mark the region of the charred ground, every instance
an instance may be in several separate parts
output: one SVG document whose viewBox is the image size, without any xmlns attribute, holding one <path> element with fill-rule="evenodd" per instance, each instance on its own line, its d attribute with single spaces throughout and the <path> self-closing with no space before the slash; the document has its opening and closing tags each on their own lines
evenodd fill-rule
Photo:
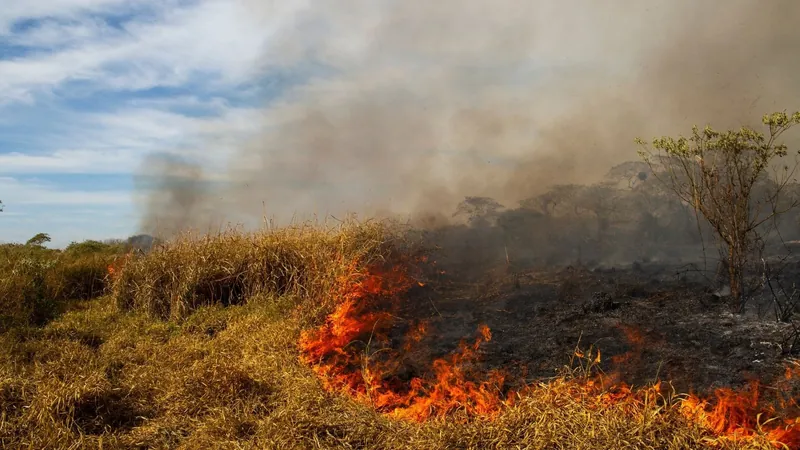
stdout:
<svg viewBox="0 0 800 450">
<path fill-rule="evenodd" d="M 763 232 L 768 242 L 749 267 L 746 310 L 738 311 L 728 295 L 724 258 L 719 258 L 714 237 L 706 223 L 655 181 L 652 172 L 637 162 L 614 167 L 602 183 L 591 186 L 555 186 L 542 195 L 523 201 L 517 208 L 506 208 L 490 198 L 467 197 L 454 214 L 467 217 L 466 225 L 441 227 L 421 233 L 419 238 L 435 250 L 431 257 L 435 262 L 424 275 L 429 284 L 416 289 L 404 311 L 412 318 L 430 323 L 429 345 L 444 352 L 453 350 L 459 341 L 485 323 L 492 331 L 493 339 L 485 344 L 483 365 L 514 371 L 519 383 L 550 377 L 569 360 L 577 348 L 597 347 L 603 355 L 601 368 L 629 384 L 640 385 L 668 379 L 677 392 L 709 393 L 720 387 L 741 388 L 756 379 L 767 386 L 784 378 L 786 361 L 800 354 L 798 336 L 800 309 L 795 288 L 800 284 L 800 257 L 790 239 L 796 239 L 798 219 L 794 210 Z M 788 185 L 787 197 L 796 199 L 797 185 Z"/>
<path fill-rule="evenodd" d="M 436 273 L 437 281 L 416 289 L 404 310 L 406 317 L 427 321 L 432 328 L 425 342 L 443 355 L 457 347 L 459 340 L 474 333 L 481 323 L 492 329 L 493 339 L 483 347 L 485 369 L 501 368 L 515 372 L 518 382 L 531 382 L 551 377 L 568 362 L 576 349 L 592 346 L 602 351 L 602 370 L 618 375 L 627 384 L 644 385 L 659 379 L 669 380 L 678 392 L 709 393 L 720 387 L 744 387 L 753 379 L 769 384 L 784 378 L 786 359 L 800 351 L 790 340 L 793 325 L 753 314 L 741 315 L 732 313 L 730 305 L 699 279 L 691 280 L 685 266 L 657 263 L 623 267 L 600 267 L 570 266 L 563 268 L 529 268 L 511 273 L 503 266 L 481 278 L 465 280 L 456 273 Z"/>
</svg>

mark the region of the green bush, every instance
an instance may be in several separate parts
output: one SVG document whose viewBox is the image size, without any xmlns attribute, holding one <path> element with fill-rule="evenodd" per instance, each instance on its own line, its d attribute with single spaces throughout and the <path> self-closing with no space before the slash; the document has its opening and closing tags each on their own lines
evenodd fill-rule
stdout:
<svg viewBox="0 0 800 450">
<path fill-rule="evenodd" d="M 71 255 L 117 255 L 124 253 L 128 250 L 128 245 L 120 241 L 102 242 L 94 240 L 88 240 L 81 242 L 72 242 L 65 248 L 64 252 Z"/>
<path fill-rule="evenodd" d="M 46 277 L 47 273 L 55 264 L 57 258 L 53 251 L 36 246 L 20 245 L 13 244 L 0 246 L 0 326 L 21 322 L 24 323 L 39 322 L 52 313 L 52 302 L 47 300 Z"/>
<path fill-rule="evenodd" d="M 24 245 L 16 244 L 0 245 L 0 328 L 18 324 L 40 324 L 50 320 L 67 300 L 89 299 L 102 295 L 107 289 L 107 269 L 110 264 L 123 254 L 125 246 L 118 244 L 106 244 L 95 241 L 71 244 L 64 251 L 44 248 L 39 240 Z"/>
</svg>

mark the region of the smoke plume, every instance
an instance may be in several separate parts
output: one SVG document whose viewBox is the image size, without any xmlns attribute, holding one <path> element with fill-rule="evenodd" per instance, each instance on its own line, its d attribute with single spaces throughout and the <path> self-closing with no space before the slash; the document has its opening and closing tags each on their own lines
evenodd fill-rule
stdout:
<svg viewBox="0 0 800 450">
<path fill-rule="evenodd" d="M 241 147 L 215 177 L 226 180 L 213 189 L 202 182 L 159 183 L 143 213 L 142 231 L 167 234 L 186 227 L 208 228 L 223 220 L 249 222 L 268 215 L 280 220 L 353 211 L 366 215 L 410 214 L 414 217 L 452 213 L 457 202 L 467 195 L 490 196 L 510 206 L 555 184 L 592 182 L 617 163 L 637 158 L 633 138 L 687 132 L 693 124 L 725 127 L 756 123 L 764 112 L 796 108 L 798 60 L 795 55 L 800 33 L 793 20 L 800 15 L 800 3 L 791 0 L 706 2 L 621 0 L 602 3 L 592 1 L 442 0 L 436 2 L 351 0 L 298 5 L 275 24 L 259 70 L 301 71 L 304 82 L 264 104 L 260 134 Z M 202 180 L 210 174 L 176 161 L 153 165 L 152 161 L 141 168 L 145 174 L 171 180 L 184 177 Z M 275 12 L 266 2 L 246 1 L 253 15 L 269 23 Z"/>
</svg>

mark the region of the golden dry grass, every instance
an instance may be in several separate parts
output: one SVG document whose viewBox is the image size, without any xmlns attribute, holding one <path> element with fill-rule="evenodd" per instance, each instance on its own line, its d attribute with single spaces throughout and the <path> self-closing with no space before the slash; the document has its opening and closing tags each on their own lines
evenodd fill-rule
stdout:
<svg viewBox="0 0 800 450">
<path fill-rule="evenodd" d="M 387 418 L 345 396 L 326 392 L 310 369 L 299 361 L 296 345 L 301 330 L 333 301 L 326 292 L 333 278 L 348 270 L 359 270 L 351 261 L 387 257 L 398 243 L 391 230 L 382 224 L 365 224 L 330 230 L 303 228 L 251 235 L 230 233 L 199 239 L 186 237 L 145 257 L 131 261 L 114 288 L 114 295 L 73 304 L 70 311 L 42 327 L 16 327 L 0 335 L 0 448 L 113 448 L 420 449 L 598 449 L 602 448 L 689 449 L 706 447 L 710 435 L 684 419 L 670 404 L 653 402 L 636 407 L 596 408 L 591 400 L 582 400 L 569 393 L 567 378 L 541 385 L 493 420 L 436 420 L 420 425 Z M 214 281 L 234 279 L 241 297 L 229 297 L 228 305 L 219 304 Z M 753 440 L 745 444 L 717 441 L 717 448 L 771 448 Z"/>
<path fill-rule="evenodd" d="M 199 306 L 211 304 L 236 304 L 263 293 L 317 301 L 317 306 L 324 307 L 326 301 L 330 301 L 330 287 L 336 278 L 353 269 L 354 262 L 363 267 L 375 260 L 387 257 L 399 242 L 390 224 L 381 222 L 368 222 L 363 224 L 345 223 L 333 228 L 305 225 L 247 234 L 232 230 L 209 236 L 182 235 L 166 246 L 159 246 L 145 257 L 132 258 L 125 266 L 114 286 L 113 295 L 120 309 L 144 311 L 156 317 L 178 319 L 184 317 Z"/>
</svg>

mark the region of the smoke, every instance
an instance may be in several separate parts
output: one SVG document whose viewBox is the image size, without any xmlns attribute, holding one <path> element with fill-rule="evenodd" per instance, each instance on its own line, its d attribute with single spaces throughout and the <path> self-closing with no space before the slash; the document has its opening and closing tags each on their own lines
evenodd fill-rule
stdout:
<svg viewBox="0 0 800 450">
<path fill-rule="evenodd" d="M 293 218 L 356 211 L 365 215 L 410 214 L 414 217 L 449 216 L 458 201 L 469 195 L 490 196 L 508 205 L 537 194 L 552 184 L 592 182 L 617 163 L 637 158 L 633 138 L 687 132 L 693 124 L 727 127 L 755 123 L 766 112 L 794 108 L 799 86 L 794 76 L 800 63 L 794 54 L 800 35 L 792 20 L 800 14 L 800 3 L 789 0 L 708 2 L 620 0 L 605 4 L 592 1 L 450 0 L 427 2 L 353 0 L 344 2 L 315 2 L 284 7 L 280 15 L 264 2 L 249 0 L 244 3 L 254 17 L 263 18 L 273 31 L 260 70 L 298 71 L 311 67 L 301 83 L 265 105 L 260 134 L 236 151 L 225 168 L 206 174 L 187 163 L 145 164 L 141 171 L 149 177 L 171 179 L 188 177 L 196 182 L 158 183 L 145 207 L 141 231 L 167 234 L 186 227 L 207 228 L 224 219 L 250 223 L 266 214 L 284 222 Z M 211 189 L 202 179 L 212 176 L 227 182 Z"/>
</svg>

